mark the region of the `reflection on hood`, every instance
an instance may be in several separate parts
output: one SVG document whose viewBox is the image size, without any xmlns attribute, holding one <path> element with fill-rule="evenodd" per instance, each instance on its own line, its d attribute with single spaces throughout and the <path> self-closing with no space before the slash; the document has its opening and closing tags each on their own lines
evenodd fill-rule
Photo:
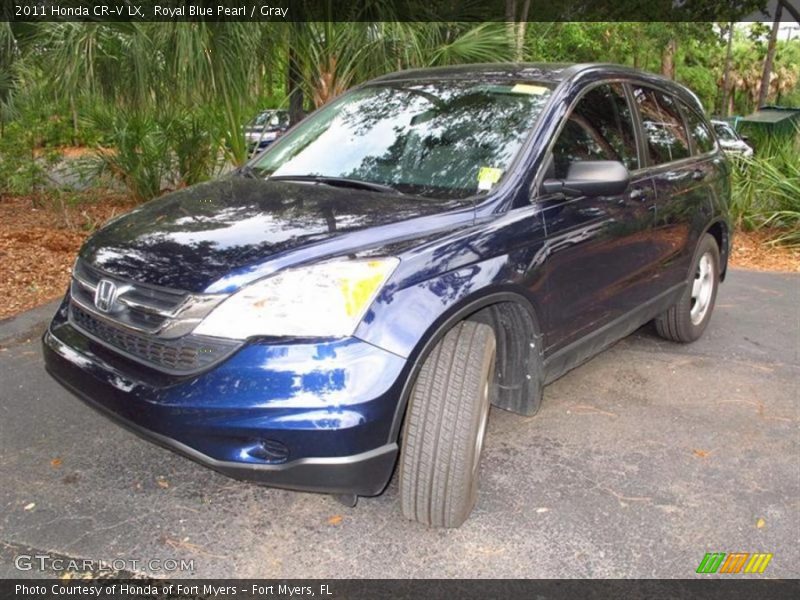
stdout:
<svg viewBox="0 0 800 600">
<path fill-rule="evenodd" d="M 201 292 L 213 282 L 235 269 L 261 262 L 274 255 L 351 232 L 457 208 L 465 202 L 434 200 L 327 186 L 231 177 L 187 188 L 146 204 L 107 225 L 92 236 L 81 251 L 81 256 L 96 267 L 123 278 L 178 289 Z"/>
</svg>

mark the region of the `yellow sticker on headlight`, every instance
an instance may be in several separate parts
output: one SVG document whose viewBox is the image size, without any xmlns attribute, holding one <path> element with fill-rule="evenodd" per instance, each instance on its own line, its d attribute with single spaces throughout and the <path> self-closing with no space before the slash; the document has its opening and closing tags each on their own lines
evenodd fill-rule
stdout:
<svg viewBox="0 0 800 600">
<path fill-rule="evenodd" d="M 345 311 L 348 317 L 352 317 L 358 315 L 364 310 L 366 303 L 370 301 L 375 292 L 377 287 L 381 284 L 384 278 L 383 273 L 378 273 L 370 277 L 354 281 L 342 280 L 341 287 L 345 302 Z"/>
<path fill-rule="evenodd" d="M 387 264 L 381 261 L 369 261 L 366 266 L 375 274 L 364 276 L 358 279 L 352 279 L 344 278 L 340 279 L 340 288 L 344 297 L 345 309 L 347 316 L 352 317 L 360 315 L 364 310 L 375 294 L 378 289 L 386 278 Z"/>
</svg>

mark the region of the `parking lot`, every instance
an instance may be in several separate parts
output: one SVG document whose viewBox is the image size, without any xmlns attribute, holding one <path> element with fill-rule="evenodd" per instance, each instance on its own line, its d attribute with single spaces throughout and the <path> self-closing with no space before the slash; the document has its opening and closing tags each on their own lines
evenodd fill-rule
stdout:
<svg viewBox="0 0 800 600">
<path fill-rule="evenodd" d="M 190 577 L 514 577 L 537 578 L 608 577 L 691 577 L 706 552 L 773 552 L 766 577 L 800 576 L 800 411 L 798 407 L 800 374 L 800 276 L 735 270 L 721 288 L 716 311 L 704 338 L 689 347 L 664 342 L 646 327 L 547 388 L 541 412 L 528 419 L 493 409 L 485 450 L 479 502 L 470 520 L 458 530 L 430 530 L 401 518 L 395 480 L 380 498 L 362 498 L 356 508 L 346 508 L 330 497 L 268 489 L 228 479 L 122 430 L 63 390 L 43 372 L 37 331 L 42 311 L 15 322 L 0 324 L 0 337 L 17 336 L 0 351 L 0 577 L 31 575 L 14 569 L 14 555 L 41 551 L 88 559 L 187 559 L 195 569 L 168 575 Z"/>
</svg>

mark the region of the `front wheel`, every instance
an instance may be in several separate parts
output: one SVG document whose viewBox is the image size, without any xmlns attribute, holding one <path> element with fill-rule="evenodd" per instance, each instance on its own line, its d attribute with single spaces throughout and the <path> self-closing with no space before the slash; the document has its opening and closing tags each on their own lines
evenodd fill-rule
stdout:
<svg viewBox="0 0 800 600">
<path fill-rule="evenodd" d="M 435 527 L 458 527 L 466 520 L 475 504 L 480 460 L 490 406 L 489 391 L 494 371 L 496 344 L 492 328 L 482 323 L 463 321 L 446 333 L 423 363 L 412 391 L 405 420 L 399 471 L 399 480 L 402 511 L 407 518 Z"/>
<path fill-rule="evenodd" d="M 660 336 L 672 341 L 686 343 L 695 341 L 702 335 L 710 319 L 714 306 L 719 283 L 720 269 L 719 249 L 715 238 L 709 234 L 705 234 L 698 245 L 693 264 L 693 277 L 680 299 L 664 313 L 655 319 L 655 326 Z"/>
</svg>

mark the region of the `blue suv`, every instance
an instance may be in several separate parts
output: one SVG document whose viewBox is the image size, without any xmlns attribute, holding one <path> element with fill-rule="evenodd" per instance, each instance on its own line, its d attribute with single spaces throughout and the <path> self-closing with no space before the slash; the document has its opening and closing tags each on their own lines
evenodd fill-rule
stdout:
<svg viewBox="0 0 800 600">
<path fill-rule="evenodd" d="M 168 194 L 108 223 L 85 243 L 75 264 L 70 288 L 43 339 L 47 370 L 71 392 L 147 438 L 225 474 L 274 486 L 335 494 L 349 500 L 381 493 L 397 469 L 403 515 L 433 526 L 458 527 L 475 504 L 481 453 L 490 405 L 526 416 L 538 411 L 545 385 L 652 319 L 661 336 L 681 343 L 696 340 L 707 326 L 730 251 L 729 168 L 695 95 L 672 81 L 619 66 L 590 64 L 498 64 L 409 71 L 383 76 L 350 91 L 311 115 L 234 175 Z"/>
</svg>

